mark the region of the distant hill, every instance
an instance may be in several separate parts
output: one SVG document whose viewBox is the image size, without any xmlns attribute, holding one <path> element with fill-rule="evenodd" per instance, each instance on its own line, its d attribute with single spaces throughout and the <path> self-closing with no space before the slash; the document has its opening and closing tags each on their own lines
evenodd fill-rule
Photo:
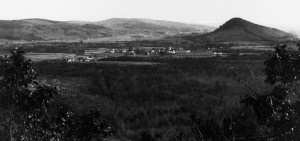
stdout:
<svg viewBox="0 0 300 141">
<path fill-rule="evenodd" d="M 231 19 L 214 31 L 210 33 L 202 35 L 192 34 L 194 35 L 189 35 L 184 37 L 185 39 L 196 40 L 206 40 L 217 41 L 232 42 L 247 41 L 245 42 L 266 41 L 282 41 L 293 40 L 297 40 L 297 37 L 293 35 L 283 31 L 277 29 L 259 25 L 245 20 L 240 18 L 234 18 L 232 19 Z"/>
<path fill-rule="evenodd" d="M 112 36 L 110 28 L 102 26 L 91 24 L 86 24 L 80 25 L 57 21 L 53 21 L 44 19 L 23 19 L 25 20 L 0 21 L 0 39 L 23 40 L 46 40 L 67 39 L 71 39 L 69 40 L 78 39 L 94 38 L 107 37 Z"/>
<path fill-rule="evenodd" d="M 167 21 L 156 20 L 146 19 L 141 19 L 133 18 L 129 19 L 123 18 L 113 18 L 103 21 L 95 22 L 94 24 L 105 26 L 109 27 L 116 31 L 119 34 L 139 34 L 166 35 L 175 35 L 180 34 L 197 33 L 210 32 L 214 30 L 216 28 L 209 26 L 200 25 L 194 24 L 189 24 L 177 22 Z"/>
<path fill-rule="evenodd" d="M 205 26 L 201 25 L 180 23 L 178 22 L 162 21 L 146 19 L 127 19 L 115 18 L 102 21 L 95 22 L 79 21 L 69 21 L 65 22 L 59 21 L 55 21 L 44 19 L 27 19 L 21 20 L 3 21 L 5 20 L 0 21 L 0 39 L 19 40 L 73 40 L 93 38 L 93 39 L 104 38 L 112 38 L 125 39 L 131 38 L 135 39 L 152 38 L 162 38 L 179 34 L 201 33 L 212 32 L 215 28 L 209 26 Z"/>
</svg>

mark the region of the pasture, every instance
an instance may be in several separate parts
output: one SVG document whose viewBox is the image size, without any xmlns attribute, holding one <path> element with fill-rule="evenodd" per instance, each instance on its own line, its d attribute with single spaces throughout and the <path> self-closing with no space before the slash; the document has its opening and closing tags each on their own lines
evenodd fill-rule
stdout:
<svg viewBox="0 0 300 141">
<path fill-rule="evenodd" d="M 33 61 L 38 61 L 49 60 L 66 59 L 75 58 L 76 55 L 75 54 L 63 53 L 26 53 L 25 56 L 26 57 L 29 59 L 31 59 Z"/>
</svg>

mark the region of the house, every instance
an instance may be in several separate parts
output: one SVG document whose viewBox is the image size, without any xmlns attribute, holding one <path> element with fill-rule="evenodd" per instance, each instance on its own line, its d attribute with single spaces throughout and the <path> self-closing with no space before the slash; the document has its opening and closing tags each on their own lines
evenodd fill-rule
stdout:
<svg viewBox="0 0 300 141">
<path fill-rule="evenodd" d="M 150 52 L 149 51 L 145 51 L 145 55 L 150 55 Z"/>
<path fill-rule="evenodd" d="M 166 49 L 165 53 L 170 54 L 175 54 L 176 53 L 174 49 L 174 47 L 173 49 L 170 45 L 170 47 Z"/>
<path fill-rule="evenodd" d="M 153 49 L 150 51 L 150 54 L 157 54 L 157 50 Z"/>
<path fill-rule="evenodd" d="M 167 50 L 166 53 L 169 54 L 175 54 L 176 53 L 175 50 Z"/>
<path fill-rule="evenodd" d="M 214 55 L 222 55 L 224 53 L 220 52 L 214 52 Z"/>
<path fill-rule="evenodd" d="M 117 50 L 116 49 L 112 49 L 111 52 L 112 53 L 116 53 Z"/>
<path fill-rule="evenodd" d="M 174 50 L 171 46 L 166 49 L 167 50 Z"/>
<path fill-rule="evenodd" d="M 129 51 L 125 54 L 130 55 L 136 55 L 135 51 L 131 50 L 133 51 Z"/>
<path fill-rule="evenodd" d="M 127 49 L 124 49 L 120 52 L 125 53 L 127 52 Z"/>
<path fill-rule="evenodd" d="M 76 60 L 73 58 L 69 59 L 68 58 L 67 62 L 72 62 Z"/>
<path fill-rule="evenodd" d="M 89 62 L 93 60 L 95 58 L 91 56 L 87 56 L 89 57 L 86 57 L 84 61 L 87 62 Z"/>
</svg>

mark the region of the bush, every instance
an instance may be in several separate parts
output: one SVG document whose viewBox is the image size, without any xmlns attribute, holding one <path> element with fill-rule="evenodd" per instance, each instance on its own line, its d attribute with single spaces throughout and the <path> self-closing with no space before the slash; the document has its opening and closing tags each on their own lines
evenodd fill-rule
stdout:
<svg viewBox="0 0 300 141">
<path fill-rule="evenodd" d="M 75 113 L 68 107 L 55 102 L 54 98 L 59 95 L 57 87 L 42 85 L 35 80 L 37 75 L 35 71 L 31 67 L 31 61 L 26 59 L 23 55 L 24 53 L 21 49 L 16 49 L 11 52 L 11 56 L 0 60 L 0 94 L 1 106 L 0 104 L 1 112 L 0 114 L 1 118 L 0 123 L 1 135 L 5 135 L 2 138 L 6 140 L 91 140 L 93 139 L 102 140 L 109 135 L 112 134 L 112 129 L 101 118 L 99 110 L 89 111 L 91 112 L 81 115 Z"/>
</svg>

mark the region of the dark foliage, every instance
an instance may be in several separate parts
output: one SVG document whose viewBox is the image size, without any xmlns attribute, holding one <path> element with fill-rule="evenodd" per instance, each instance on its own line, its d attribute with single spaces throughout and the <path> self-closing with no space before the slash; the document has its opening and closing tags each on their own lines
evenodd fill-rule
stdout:
<svg viewBox="0 0 300 141">
<path fill-rule="evenodd" d="M 46 140 L 44 141 L 53 140 L 91 140 L 93 139 L 102 140 L 113 132 L 104 120 L 100 117 L 100 111 L 91 111 L 88 113 L 80 115 L 73 112 L 68 107 L 62 106 L 54 101 L 54 98 L 59 95 L 57 88 L 52 86 L 40 85 L 35 79 L 37 75 L 35 71 L 31 67 L 31 61 L 23 57 L 24 52 L 19 49 L 14 49 L 8 58 L 1 59 L 0 68 L 1 68 L 0 75 L 0 80 L 1 120 L 0 122 L 2 139 L 5 140 Z"/>
<path fill-rule="evenodd" d="M 128 57 L 112 58 L 113 61 L 122 61 L 155 62 L 158 64 L 150 65 L 110 64 L 92 63 L 69 63 L 61 61 L 38 62 L 34 64 L 39 73 L 58 78 L 62 77 L 85 78 L 91 82 L 85 90 L 79 90 L 94 98 L 99 96 L 105 99 L 112 111 L 108 111 L 106 116 L 118 121 L 115 126 L 119 129 L 124 128 L 124 130 L 121 134 L 125 135 L 127 131 L 133 131 L 139 136 L 126 135 L 132 139 L 140 140 L 142 136 L 139 130 L 146 128 L 156 128 L 142 135 L 146 138 L 158 140 L 188 140 L 188 138 L 194 138 L 185 130 L 177 130 L 181 126 L 189 126 L 189 114 L 197 113 L 201 115 L 193 120 L 192 131 L 198 140 L 236 140 L 279 140 L 285 137 L 293 137 L 290 133 L 292 126 L 294 123 L 293 109 L 287 100 L 285 94 L 289 94 L 290 88 L 280 85 L 272 91 L 262 92 L 251 90 L 251 94 L 244 96 L 241 105 L 243 107 L 232 114 L 223 115 L 219 118 L 215 111 L 216 107 L 222 107 L 224 100 L 222 96 L 233 94 L 229 90 L 235 90 L 239 89 L 225 82 L 230 82 L 238 76 L 244 78 L 250 75 L 249 70 L 249 66 L 255 66 L 257 70 L 263 70 L 261 58 L 251 57 L 251 58 L 235 56 L 226 58 L 186 58 L 178 59 L 166 57 L 157 59 L 151 58 L 132 58 Z M 169 129 L 169 125 L 161 115 L 160 111 L 164 111 L 170 118 L 170 122 L 175 126 L 176 130 L 161 132 L 157 134 L 153 130 L 157 130 L 162 128 Z M 85 97 L 78 97 L 72 98 L 67 101 L 82 99 L 86 100 Z M 218 81 L 204 82 L 212 78 L 218 78 Z M 227 70 L 229 68 L 237 68 L 238 72 Z M 74 107 L 82 107 L 81 103 L 75 103 Z M 288 116 L 284 115 L 285 111 L 290 111 Z M 166 107 L 167 103 L 171 105 L 168 110 Z M 277 80 L 276 85 L 281 83 Z M 243 93 L 239 91 L 233 93 Z M 122 124 L 127 125 L 122 128 Z M 291 62 L 297 62 L 295 59 Z M 272 112 L 274 108 L 276 113 Z"/>
<path fill-rule="evenodd" d="M 298 69 L 299 68 L 296 63 L 300 61 L 295 61 L 295 59 L 285 50 L 286 46 L 287 45 L 281 45 L 283 46 L 279 46 L 275 47 L 276 51 L 275 50 L 276 54 L 267 60 L 265 62 L 266 67 L 265 70 L 267 75 L 267 79 L 264 81 L 269 84 L 274 84 L 277 82 L 279 82 L 283 84 L 284 85 L 289 85 L 298 80 L 300 74 Z"/>
<path fill-rule="evenodd" d="M 142 132 L 141 135 L 141 140 L 144 141 L 156 141 L 156 140 L 150 132 L 151 131 L 146 130 Z"/>
<path fill-rule="evenodd" d="M 230 101 L 225 101 L 224 97 L 229 98 L 240 94 L 242 88 L 237 88 L 233 79 L 238 76 L 237 72 L 226 70 L 231 67 L 238 69 L 241 77 L 246 79 L 249 75 L 249 66 L 255 65 L 257 72 L 263 69 L 262 60 L 249 61 L 239 60 L 235 61 L 218 58 L 184 58 L 180 59 L 172 58 L 159 58 L 161 59 L 149 59 L 157 64 L 150 65 L 134 65 L 128 64 L 98 63 L 69 63 L 61 61 L 48 61 L 38 62 L 33 64 L 38 72 L 47 78 L 53 78 L 57 79 L 66 78 L 78 78 L 87 80 L 84 88 L 76 88 L 73 92 L 63 91 L 72 96 L 61 97 L 66 104 L 71 104 L 73 108 L 82 111 L 90 108 L 87 107 L 100 107 L 104 106 L 108 109 L 103 109 L 107 118 L 112 119 L 117 122 L 115 126 L 121 134 L 133 140 L 140 140 L 140 130 L 147 128 L 151 128 L 151 133 L 155 139 L 164 140 L 170 139 L 187 140 L 186 136 L 193 137 L 189 131 L 190 114 L 200 114 L 204 117 L 212 117 L 223 113 L 229 107 L 225 103 L 234 104 L 238 100 Z M 168 116 L 176 131 L 171 133 L 169 131 L 169 126 L 163 114 L 163 111 Z M 124 57 L 122 61 L 132 59 L 132 61 L 141 61 L 140 58 L 128 58 Z M 97 101 L 102 101 L 108 105 L 101 104 Z M 156 135 L 161 135 L 161 137 L 156 137 Z M 158 129 L 159 133 L 155 134 Z"/>
<path fill-rule="evenodd" d="M 203 120 L 198 119 L 194 120 L 194 126 L 192 126 L 192 130 L 195 135 L 203 140 L 296 140 L 294 129 L 298 128 L 298 116 L 294 107 L 287 96 L 292 93 L 292 87 L 298 79 L 299 72 L 298 59 L 292 57 L 285 49 L 286 45 L 278 45 L 275 49 L 275 55 L 265 61 L 266 68 L 265 71 L 267 75 L 265 82 L 274 86 L 272 91 L 261 93 L 249 87 L 252 93 L 246 95 L 241 98 L 242 111 L 237 111 L 238 115 L 233 115 L 229 118 L 225 118 L 218 120 L 213 119 Z"/>
</svg>

